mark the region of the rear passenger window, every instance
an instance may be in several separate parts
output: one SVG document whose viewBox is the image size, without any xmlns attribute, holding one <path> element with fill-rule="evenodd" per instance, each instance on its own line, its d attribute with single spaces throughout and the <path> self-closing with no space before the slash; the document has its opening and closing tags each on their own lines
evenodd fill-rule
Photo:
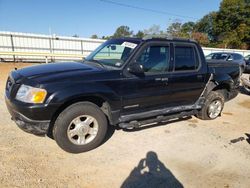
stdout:
<svg viewBox="0 0 250 188">
<path fill-rule="evenodd" d="M 234 60 L 240 60 L 244 59 L 242 55 L 238 54 L 233 54 Z"/>
<path fill-rule="evenodd" d="M 198 56 L 194 47 L 192 46 L 177 46 L 179 45 L 175 46 L 175 71 L 186 71 L 195 70 L 197 69 L 199 65 Z"/>
</svg>

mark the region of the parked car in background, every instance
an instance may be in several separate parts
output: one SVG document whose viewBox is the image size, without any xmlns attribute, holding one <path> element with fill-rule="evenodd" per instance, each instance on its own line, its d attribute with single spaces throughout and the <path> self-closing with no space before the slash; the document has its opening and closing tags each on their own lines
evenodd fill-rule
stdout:
<svg viewBox="0 0 250 188">
<path fill-rule="evenodd" d="M 230 62 L 239 64 L 241 68 L 241 72 L 244 72 L 246 66 L 246 62 L 244 58 L 241 54 L 236 53 L 224 52 L 215 52 L 217 53 L 212 53 L 206 56 L 206 60 L 221 60 Z"/>
<path fill-rule="evenodd" d="M 246 64 L 245 71 L 243 72 L 248 73 L 250 73 L 250 54 L 246 56 L 245 55 L 245 60 Z"/>
</svg>

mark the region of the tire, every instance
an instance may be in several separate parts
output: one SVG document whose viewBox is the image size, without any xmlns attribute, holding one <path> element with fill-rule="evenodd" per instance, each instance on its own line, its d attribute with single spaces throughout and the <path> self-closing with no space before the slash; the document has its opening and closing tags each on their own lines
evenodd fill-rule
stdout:
<svg viewBox="0 0 250 188">
<path fill-rule="evenodd" d="M 224 106 L 224 102 L 225 100 L 223 95 L 222 92 L 218 91 L 211 91 L 208 95 L 204 105 L 203 105 L 202 109 L 198 112 L 197 116 L 199 119 L 206 120 L 210 120 L 215 119 L 219 116 L 220 116 Z M 215 113 L 210 113 L 214 111 Z M 214 108 L 212 107 L 213 105 L 214 107 Z"/>
<path fill-rule="evenodd" d="M 59 115 L 55 122 L 53 130 L 53 135 L 55 140 L 60 147 L 64 150 L 71 153 L 79 153 L 88 151 L 93 149 L 99 146 L 104 140 L 107 132 L 108 126 L 107 119 L 106 117 L 99 107 L 92 103 L 88 102 L 78 102 L 68 107 L 63 111 Z"/>
<path fill-rule="evenodd" d="M 248 94 L 250 94 L 250 76 L 242 75 L 241 80 L 244 91 Z"/>
<path fill-rule="evenodd" d="M 250 87 L 246 85 L 243 85 L 243 87 L 245 91 L 249 96 L 250 94 Z"/>
</svg>

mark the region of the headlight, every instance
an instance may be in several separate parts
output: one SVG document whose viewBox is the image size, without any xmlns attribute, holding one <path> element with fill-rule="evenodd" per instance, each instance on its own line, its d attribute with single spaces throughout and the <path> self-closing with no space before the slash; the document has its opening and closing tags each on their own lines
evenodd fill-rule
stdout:
<svg viewBox="0 0 250 188">
<path fill-rule="evenodd" d="M 44 89 L 31 87 L 32 86 L 22 85 L 21 86 L 18 91 L 16 95 L 16 99 L 23 102 L 28 103 L 43 103 L 46 97 L 47 93 L 48 92 Z"/>
</svg>

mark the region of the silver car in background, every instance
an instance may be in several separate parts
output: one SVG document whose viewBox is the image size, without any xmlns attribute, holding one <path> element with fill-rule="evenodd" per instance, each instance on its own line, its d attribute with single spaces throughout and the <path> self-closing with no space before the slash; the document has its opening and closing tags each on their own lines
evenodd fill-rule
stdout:
<svg viewBox="0 0 250 188">
<path fill-rule="evenodd" d="M 246 56 L 245 57 L 246 65 L 245 69 L 245 73 L 246 73 L 250 74 L 250 54 Z"/>
<path fill-rule="evenodd" d="M 228 61 L 230 63 L 236 63 L 240 65 L 241 71 L 242 72 L 244 72 L 246 66 L 246 62 L 244 58 L 241 54 L 236 53 L 224 52 L 215 52 L 217 53 L 212 53 L 206 56 L 206 60 L 217 60 Z"/>
</svg>

